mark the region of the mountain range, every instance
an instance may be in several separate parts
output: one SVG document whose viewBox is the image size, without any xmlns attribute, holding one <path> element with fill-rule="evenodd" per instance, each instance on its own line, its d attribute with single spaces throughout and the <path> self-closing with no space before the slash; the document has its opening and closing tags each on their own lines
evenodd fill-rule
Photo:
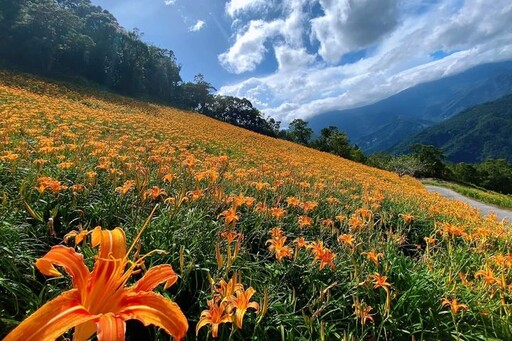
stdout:
<svg viewBox="0 0 512 341">
<path fill-rule="evenodd" d="M 323 113 L 310 119 L 309 123 L 311 128 L 317 132 L 325 127 L 333 125 L 346 132 L 351 141 L 359 146 L 367 153 L 373 153 L 381 151 L 396 150 L 394 146 L 429 127 L 446 120 L 458 113 L 473 106 L 491 101 L 512 93 L 512 61 L 501 62 L 481 65 L 458 74 L 412 87 L 385 99 L 372 104 L 356 108 Z"/>
<path fill-rule="evenodd" d="M 482 162 L 489 158 L 496 159 L 505 159 L 512 163 L 512 95 L 508 95 L 497 100 L 472 107 L 440 123 L 426 129 L 406 139 L 389 150 L 395 153 L 407 152 L 409 146 L 415 143 L 433 145 L 443 149 L 449 161 L 456 162 L 466 162 L 473 163 Z"/>
</svg>

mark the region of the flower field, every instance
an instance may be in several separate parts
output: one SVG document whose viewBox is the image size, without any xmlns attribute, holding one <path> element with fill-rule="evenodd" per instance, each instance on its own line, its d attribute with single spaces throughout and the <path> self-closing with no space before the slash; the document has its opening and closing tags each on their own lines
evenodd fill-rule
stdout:
<svg viewBox="0 0 512 341">
<path fill-rule="evenodd" d="M 481 216 L 469 206 L 428 193 L 418 181 L 372 168 L 285 141 L 263 136 L 195 114 L 87 89 L 46 82 L 27 76 L 0 72 L 0 337 L 4 337 L 30 315 L 36 313 L 16 330 L 37 331 L 39 324 L 48 320 L 41 308 L 46 302 L 65 302 L 84 319 L 63 320 L 61 328 L 47 337 L 77 334 L 77 339 L 87 339 L 97 332 L 100 340 L 126 333 L 127 339 L 169 339 L 168 333 L 176 338 L 234 340 L 450 340 L 512 339 L 512 261 L 510 224 Z"/>
</svg>

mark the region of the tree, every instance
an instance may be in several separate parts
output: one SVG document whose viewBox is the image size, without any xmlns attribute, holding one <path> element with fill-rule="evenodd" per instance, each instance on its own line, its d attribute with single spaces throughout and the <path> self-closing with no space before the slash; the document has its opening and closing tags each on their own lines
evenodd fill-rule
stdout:
<svg viewBox="0 0 512 341">
<path fill-rule="evenodd" d="M 291 140 L 301 144 L 308 145 L 309 142 L 313 133 L 312 129 L 308 127 L 308 122 L 301 119 L 295 119 L 289 123 L 288 135 L 290 136 Z"/>
<path fill-rule="evenodd" d="M 212 97 L 211 101 L 207 103 L 205 109 L 202 113 L 215 118 L 253 131 L 272 136 L 276 136 L 275 129 L 279 127 L 279 123 L 272 119 L 272 123 L 265 119 L 262 114 L 258 109 L 254 108 L 252 104 L 248 99 L 229 96 L 216 95 Z"/>
<path fill-rule="evenodd" d="M 181 88 L 181 98 L 180 105 L 185 109 L 197 111 L 206 115 L 208 111 L 208 103 L 212 102 L 213 98 L 212 92 L 216 90 L 210 83 L 205 81 L 204 76 L 200 73 L 194 77 L 194 82 L 188 82 L 184 84 Z"/>
<path fill-rule="evenodd" d="M 326 127 L 328 128 L 323 128 L 320 132 L 320 136 L 314 143 L 317 149 L 337 155 L 346 158 L 350 158 L 352 149 L 349 139 L 345 132 L 341 132 L 337 127 L 333 126 Z"/>
<path fill-rule="evenodd" d="M 503 193 L 508 194 L 512 193 L 512 165 L 508 163 L 505 159 L 501 159 L 493 160 L 492 159 L 484 162 L 477 167 L 481 180 L 481 185 L 485 188 L 489 189 Z"/>
<path fill-rule="evenodd" d="M 441 178 L 445 177 L 447 170 L 444 160 L 446 159 L 446 157 L 443 150 L 432 145 L 415 144 L 410 147 L 414 156 L 418 158 L 420 162 L 424 165 L 424 169 L 420 172 L 418 172 L 417 176 L 430 177 Z"/>
<path fill-rule="evenodd" d="M 421 173 L 425 171 L 425 165 L 420 159 L 417 155 L 411 154 L 407 154 L 405 155 L 391 156 L 387 164 L 385 169 L 397 173 L 401 177 L 405 175 L 416 176 Z"/>
</svg>

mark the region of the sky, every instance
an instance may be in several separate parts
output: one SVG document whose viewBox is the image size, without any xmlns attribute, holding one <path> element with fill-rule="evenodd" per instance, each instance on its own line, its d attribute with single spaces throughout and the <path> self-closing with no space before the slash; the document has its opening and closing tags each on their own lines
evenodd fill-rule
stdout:
<svg viewBox="0 0 512 341">
<path fill-rule="evenodd" d="M 220 94 L 247 98 L 266 115 L 282 121 L 284 125 L 296 118 L 306 119 L 324 112 L 362 106 L 388 97 L 412 86 L 458 73 L 481 64 L 512 59 L 512 0 L 239 0 L 90 0 L 113 14 L 127 31 L 137 28 L 143 33 L 142 39 L 157 46 L 173 50 L 182 69 L 181 74 L 185 81 L 191 81 L 196 73 L 202 73 Z"/>
</svg>

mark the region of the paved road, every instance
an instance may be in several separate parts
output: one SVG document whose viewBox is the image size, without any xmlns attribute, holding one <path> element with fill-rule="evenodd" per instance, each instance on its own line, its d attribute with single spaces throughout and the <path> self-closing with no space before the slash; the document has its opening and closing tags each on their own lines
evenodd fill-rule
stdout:
<svg viewBox="0 0 512 341">
<path fill-rule="evenodd" d="M 459 200 L 465 202 L 479 210 L 484 216 L 492 212 L 496 213 L 499 220 L 506 219 L 512 223 L 512 211 L 511 211 L 486 204 L 480 202 L 466 197 L 450 189 L 429 185 L 425 185 L 425 188 L 430 191 L 438 193 L 448 198 L 453 199 Z"/>
</svg>

